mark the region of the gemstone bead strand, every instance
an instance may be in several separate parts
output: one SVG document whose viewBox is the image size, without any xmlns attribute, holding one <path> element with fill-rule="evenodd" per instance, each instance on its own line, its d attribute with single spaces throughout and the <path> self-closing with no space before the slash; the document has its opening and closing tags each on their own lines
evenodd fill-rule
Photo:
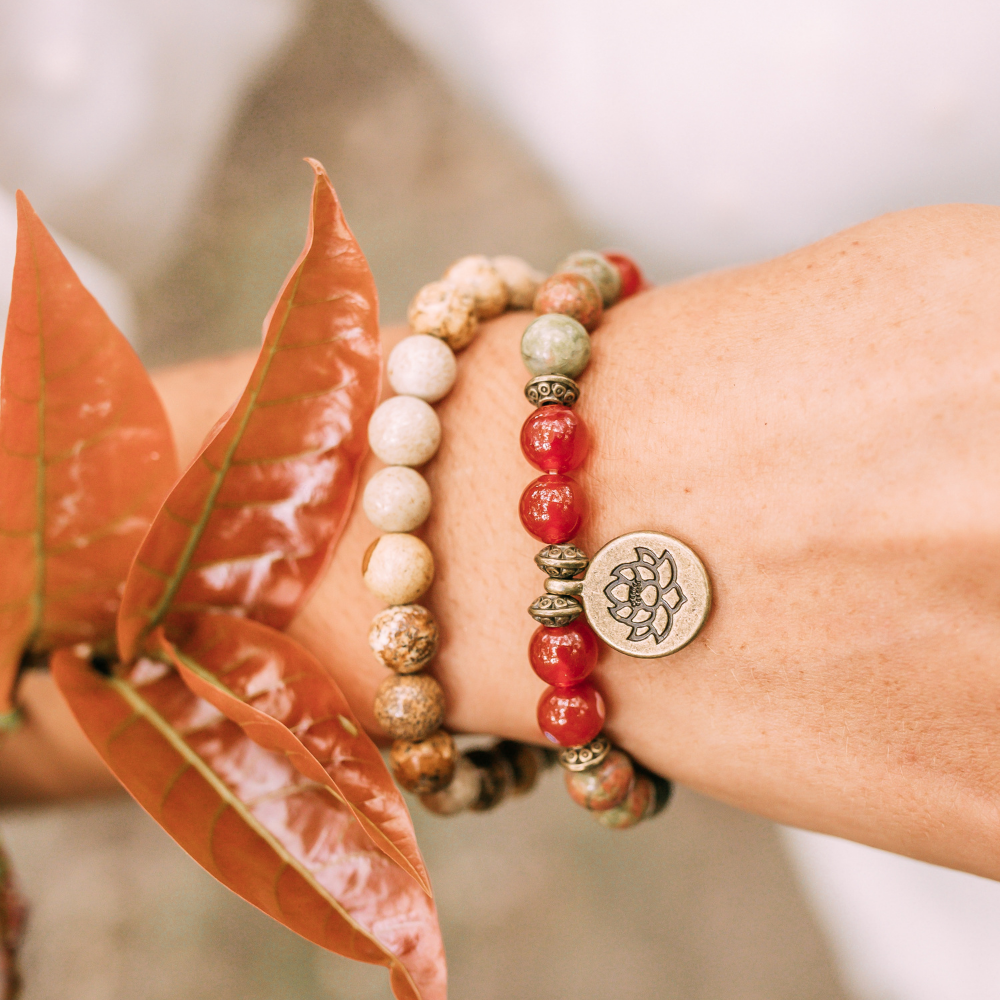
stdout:
<svg viewBox="0 0 1000 1000">
<path fill-rule="evenodd" d="M 533 306 L 541 315 L 526 328 L 521 343 L 522 360 L 533 377 L 524 392 L 536 409 L 523 424 L 519 440 L 525 460 L 543 473 L 525 488 L 519 502 L 520 521 L 529 534 L 546 544 L 535 561 L 546 574 L 545 592 L 528 610 L 539 625 L 529 641 L 529 661 L 536 674 L 548 684 L 538 703 L 537 721 L 544 738 L 561 748 L 558 759 L 566 769 L 566 786 L 574 801 L 591 811 L 599 823 L 611 829 L 625 829 L 658 812 L 670 796 L 670 783 L 636 768 L 627 754 L 614 748 L 601 733 L 605 719 L 604 699 L 589 678 L 597 663 L 599 646 L 577 598 L 583 583 L 575 578 L 587 569 L 587 556 L 571 542 L 581 529 L 586 512 L 584 492 L 568 474 L 583 465 L 590 441 L 585 425 L 571 408 L 581 395 L 576 379 L 585 372 L 590 356 L 590 335 L 598 329 L 604 310 L 642 287 L 641 272 L 624 254 L 581 251 L 568 256 L 540 287 Z"/>
<path fill-rule="evenodd" d="M 422 287 L 411 303 L 407 315 L 413 333 L 398 343 L 388 357 L 387 376 L 396 394 L 379 405 L 368 424 L 371 449 L 387 465 L 370 479 L 363 492 L 362 507 L 370 522 L 383 533 L 366 551 L 361 570 L 366 587 L 389 607 L 374 616 L 368 641 L 379 663 L 391 671 L 379 685 L 373 708 L 377 723 L 394 740 L 389 755 L 396 781 L 419 796 L 427 808 L 442 815 L 491 808 L 508 795 L 527 792 L 551 758 L 540 748 L 504 741 L 492 749 L 459 753 L 451 735 L 443 729 L 446 702 L 442 688 L 426 670 L 437 650 L 438 628 L 431 612 L 415 602 L 431 587 L 434 573 L 434 557 L 424 541 L 412 533 L 430 514 L 432 499 L 428 484 L 417 469 L 431 460 L 440 446 L 441 427 L 432 405 L 446 397 L 455 382 L 457 367 L 455 353 L 472 343 L 481 321 L 496 316 L 511 304 L 521 308 L 532 301 L 543 276 L 517 257 L 496 258 L 496 267 L 487 257 L 475 256 L 455 261 L 441 280 Z"/>
</svg>

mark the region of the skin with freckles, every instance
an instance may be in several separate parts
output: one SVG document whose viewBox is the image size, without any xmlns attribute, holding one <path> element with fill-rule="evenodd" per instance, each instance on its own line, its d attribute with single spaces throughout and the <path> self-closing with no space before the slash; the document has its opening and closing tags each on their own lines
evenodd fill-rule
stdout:
<svg viewBox="0 0 1000 1000">
<path fill-rule="evenodd" d="M 765 816 L 996 878 L 1000 867 L 1000 423 L 1000 208 L 949 205 L 886 216 L 774 261 L 644 292 L 608 310 L 593 339 L 577 412 L 591 432 L 588 458 L 572 475 L 588 496 L 588 513 L 577 544 L 590 554 L 615 535 L 645 528 L 665 531 L 691 544 L 709 569 L 715 596 L 712 614 L 694 643 L 664 660 L 637 660 L 603 649 L 592 679 L 605 695 L 610 736 L 645 765 L 690 787 Z M 436 577 L 424 603 L 438 619 L 442 640 L 431 670 L 446 692 L 449 728 L 540 741 L 534 709 L 545 684 L 530 669 L 526 648 L 536 626 L 525 611 L 544 583 L 531 558 L 540 547 L 519 525 L 516 501 L 536 473 L 519 452 L 518 430 L 529 413 L 518 343 L 529 313 L 512 313 L 486 324 L 460 357 L 455 388 L 436 408 L 444 430 L 440 451 L 424 471 L 434 497 L 430 519 L 417 531 L 435 554 Z M 387 674 L 367 647 L 368 623 L 381 606 L 359 581 L 362 554 L 377 534 L 357 508 L 324 579 L 290 631 L 327 664 L 364 724 L 376 730 L 371 708 L 376 687 Z M 158 378 L 185 459 L 239 388 L 252 361 L 240 357 L 172 370 Z M 387 349 L 407 331 L 386 331 Z M 364 479 L 382 466 L 371 458 Z"/>
</svg>

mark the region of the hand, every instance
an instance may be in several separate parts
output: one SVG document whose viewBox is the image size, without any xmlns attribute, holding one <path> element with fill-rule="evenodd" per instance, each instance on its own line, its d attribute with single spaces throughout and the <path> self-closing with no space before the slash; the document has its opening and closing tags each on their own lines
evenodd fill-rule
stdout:
<svg viewBox="0 0 1000 1000">
<path fill-rule="evenodd" d="M 596 334 L 578 409 L 593 434 L 592 451 L 579 476 L 592 506 L 579 544 L 590 553 L 616 534 L 645 527 L 665 530 L 690 543 L 706 562 L 716 591 L 713 615 L 693 645 L 665 660 L 639 661 L 606 650 L 595 676 L 608 701 L 608 733 L 641 761 L 688 786 L 780 821 L 828 832 L 998 878 L 995 819 L 1000 774 L 1000 331 L 1000 209 L 945 206 L 888 216 L 772 262 L 658 289 L 612 309 Z M 517 499 L 534 474 L 519 453 L 518 429 L 529 412 L 517 341 L 530 316 L 515 313 L 486 326 L 460 359 L 458 383 L 439 409 L 444 431 L 442 449 L 426 471 L 436 504 L 424 532 L 437 560 L 437 578 L 426 600 L 440 621 L 444 643 L 432 669 L 446 690 L 451 727 L 539 740 L 533 712 L 543 685 L 527 665 L 526 646 L 534 624 L 524 611 L 542 588 L 532 557 L 539 547 L 517 522 Z M 380 607 L 360 583 L 361 554 L 377 533 L 357 510 L 323 583 L 291 630 L 328 665 L 369 727 L 374 689 L 385 674 L 366 647 L 367 622 Z"/>
</svg>

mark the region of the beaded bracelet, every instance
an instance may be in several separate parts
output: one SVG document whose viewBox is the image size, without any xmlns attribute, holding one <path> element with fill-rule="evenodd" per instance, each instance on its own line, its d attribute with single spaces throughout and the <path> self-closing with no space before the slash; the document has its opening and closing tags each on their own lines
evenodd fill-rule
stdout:
<svg viewBox="0 0 1000 1000">
<path fill-rule="evenodd" d="M 671 782 L 640 768 L 601 733 L 605 716 L 603 698 L 588 678 L 597 663 L 599 651 L 595 630 L 614 647 L 631 655 L 660 656 L 679 648 L 694 637 L 708 611 L 707 577 L 702 570 L 704 594 L 699 590 L 697 621 L 674 624 L 689 597 L 677 578 L 675 553 L 677 545 L 696 560 L 690 550 L 666 536 L 650 532 L 627 534 L 604 547 L 592 563 L 571 541 L 583 525 L 584 499 L 578 485 L 566 474 L 582 466 L 589 446 L 587 429 L 572 407 L 580 397 L 578 379 L 590 360 L 590 334 L 598 328 L 605 308 L 637 292 L 643 283 L 639 268 L 624 254 L 582 251 L 567 257 L 539 290 L 533 307 L 540 316 L 525 329 L 521 344 L 522 359 L 532 376 L 524 391 L 535 409 L 522 426 L 520 441 L 523 456 L 543 474 L 526 487 L 519 502 L 519 518 L 529 534 L 546 544 L 534 561 L 546 574 L 545 593 L 533 602 L 528 612 L 539 624 L 529 643 L 529 660 L 536 674 L 549 685 L 538 703 L 538 725 L 546 739 L 562 748 L 558 756 L 570 796 L 607 828 L 625 829 L 662 811 L 672 793 Z"/>
<path fill-rule="evenodd" d="M 394 741 L 389 753 L 395 777 L 404 788 L 419 795 L 426 808 L 443 815 L 493 808 L 509 794 L 522 794 L 533 787 L 541 770 L 551 765 L 554 756 L 535 746 L 503 740 L 490 749 L 473 749 L 459 755 L 453 737 L 441 728 L 445 712 L 444 694 L 436 679 L 423 672 L 438 648 L 438 628 L 430 611 L 415 602 L 428 590 L 434 575 L 433 556 L 424 542 L 412 533 L 430 513 L 431 495 L 427 482 L 414 467 L 430 462 L 440 445 L 441 426 L 431 404 L 444 398 L 453 386 L 457 370 L 455 354 L 473 341 L 480 321 L 501 314 L 507 307 L 529 307 L 542 276 L 517 257 L 466 257 L 452 265 L 442 280 L 421 288 L 407 312 L 413 334 L 397 344 L 388 358 L 387 375 L 396 394 L 379 405 L 369 423 L 369 442 L 375 455 L 388 465 L 369 480 L 361 502 L 367 518 L 384 533 L 367 549 L 361 570 L 367 587 L 390 607 L 374 616 L 368 641 L 379 662 L 393 671 L 378 687 L 374 707 L 377 722 Z"/>
<path fill-rule="evenodd" d="M 637 266 L 623 254 L 582 251 L 564 260 L 548 280 L 517 257 L 466 257 L 453 264 L 442 280 L 421 288 L 407 312 L 413 335 L 396 346 L 389 359 L 389 381 L 400 395 L 383 403 L 372 418 L 368 436 L 374 452 L 391 466 L 374 476 L 364 493 L 364 509 L 372 522 L 386 532 L 367 551 L 362 571 L 369 589 L 393 606 L 375 617 L 369 639 L 378 659 L 398 673 L 381 684 L 374 707 L 379 724 L 396 739 L 391 754 L 395 776 L 402 786 L 421 794 L 423 805 L 440 814 L 493 807 L 509 792 L 526 792 L 552 757 L 539 748 L 509 741 L 458 756 L 451 736 L 442 730 L 445 697 L 434 679 L 417 672 L 431 660 L 437 644 L 437 628 L 427 609 L 411 603 L 425 592 L 433 576 L 433 559 L 425 544 L 407 532 L 422 523 L 430 509 L 430 489 L 412 466 L 427 462 L 437 450 L 441 428 L 429 403 L 443 398 L 455 380 L 454 354 L 474 338 L 479 320 L 499 315 L 506 308 L 532 308 L 541 315 L 523 332 L 521 356 L 532 375 L 524 394 L 536 408 L 521 430 L 524 457 L 543 472 L 523 493 L 518 509 L 525 529 L 547 545 L 534 559 L 547 576 L 544 594 L 528 609 L 539 625 L 529 643 L 529 659 L 537 674 L 550 685 L 539 701 L 538 722 L 544 736 L 556 746 L 570 796 L 610 829 L 627 828 L 663 810 L 671 794 L 670 782 L 638 766 L 603 735 L 604 699 L 587 679 L 598 659 L 597 632 L 610 646 L 635 657 L 660 657 L 676 651 L 694 639 L 707 616 L 712 598 L 707 573 L 697 556 L 684 543 L 658 532 L 634 532 L 607 543 L 592 561 L 570 542 L 582 525 L 583 499 L 576 483 L 565 474 L 583 464 L 588 446 L 587 430 L 571 408 L 581 394 L 576 380 L 590 360 L 590 333 L 598 327 L 605 308 L 639 290 L 643 282 Z"/>
</svg>

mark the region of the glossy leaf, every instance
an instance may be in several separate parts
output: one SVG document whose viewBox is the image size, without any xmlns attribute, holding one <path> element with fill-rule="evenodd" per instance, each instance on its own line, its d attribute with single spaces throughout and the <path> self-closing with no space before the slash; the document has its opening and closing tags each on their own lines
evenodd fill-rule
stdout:
<svg viewBox="0 0 1000 1000">
<path fill-rule="evenodd" d="M 149 633 L 163 622 L 172 638 L 195 616 L 210 609 L 239 613 L 280 629 L 288 624 L 323 568 L 349 514 L 362 458 L 367 450 L 366 427 L 381 387 L 376 288 L 366 262 L 347 225 L 329 180 L 319 163 L 310 161 L 316 173 L 308 238 L 265 323 L 265 341 L 243 396 L 172 491 L 142 545 L 127 581 L 119 623 L 120 649 L 126 664 L 136 655 Z"/>
<path fill-rule="evenodd" d="M 17 248 L 0 383 L 0 708 L 8 710 L 11 689 L 23 652 L 43 654 L 57 646 L 83 641 L 111 649 L 122 584 L 135 552 L 177 473 L 173 442 L 160 400 L 135 353 L 79 279 L 22 193 L 18 192 Z"/>
<path fill-rule="evenodd" d="M 406 806 L 377 748 L 361 727 L 340 690 L 316 659 L 294 640 L 266 626 L 225 614 L 200 615 L 191 634 L 178 649 L 158 634 L 167 659 L 171 660 L 190 690 L 214 706 L 263 748 L 285 756 L 307 779 L 326 786 L 348 804 L 374 843 L 430 892 L 430 886 Z"/>
<path fill-rule="evenodd" d="M 103 678 L 88 665 L 85 647 L 60 651 L 51 658 L 54 677 L 82 727 L 117 777 L 158 823 L 207 871 L 252 904 L 309 940 L 339 954 L 389 968 L 394 994 L 401 1000 L 444 1000 L 446 991 L 443 951 L 433 903 L 413 879 L 376 848 L 352 812 L 328 785 L 308 780 L 284 755 L 268 751 L 249 738 L 239 726 L 189 690 L 175 670 L 165 663 L 140 658 L 125 677 Z"/>
</svg>

